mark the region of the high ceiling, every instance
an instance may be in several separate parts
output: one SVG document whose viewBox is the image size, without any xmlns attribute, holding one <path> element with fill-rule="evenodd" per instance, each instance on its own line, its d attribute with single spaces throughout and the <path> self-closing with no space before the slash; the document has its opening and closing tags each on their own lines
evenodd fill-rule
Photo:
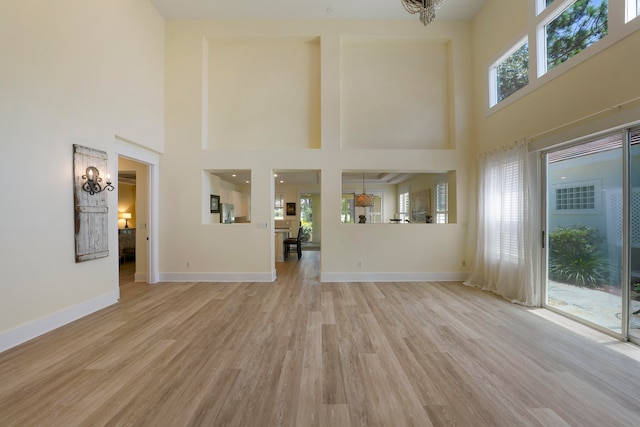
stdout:
<svg viewBox="0 0 640 427">
<path fill-rule="evenodd" d="M 159 12 L 167 19 L 414 19 L 419 24 L 418 15 L 411 15 L 404 9 L 401 0 L 255 0 L 251 1 L 229 0 L 151 0 Z M 444 5 L 437 12 L 437 20 L 469 20 L 478 12 L 486 0 L 445 0 Z"/>
<path fill-rule="evenodd" d="M 165 19 L 363 19 L 380 20 L 389 19 L 414 20 L 416 25 L 421 25 L 417 15 L 411 15 L 404 9 L 401 0 L 255 0 L 251 1 L 229 0 L 150 0 Z M 437 12 L 436 20 L 469 20 L 475 16 L 484 4 L 486 0 L 445 0 L 444 5 Z M 286 183 L 298 185 L 319 183 L 320 177 L 319 171 L 279 171 L 278 181 L 282 180 Z M 214 173 L 227 181 L 241 184 L 251 179 L 250 171 L 240 170 L 238 171 L 218 171 Z M 376 182 L 391 183 L 398 174 L 367 173 L 366 182 Z M 348 181 L 358 181 L 362 179 L 361 172 L 343 176 Z"/>
</svg>

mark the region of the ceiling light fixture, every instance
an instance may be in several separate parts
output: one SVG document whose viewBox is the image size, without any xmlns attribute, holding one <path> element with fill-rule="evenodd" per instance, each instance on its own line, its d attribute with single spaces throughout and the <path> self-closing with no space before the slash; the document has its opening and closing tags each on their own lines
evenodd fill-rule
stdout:
<svg viewBox="0 0 640 427">
<path fill-rule="evenodd" d="M 435 19 L 436 15 L 436 9 L 439 9 L 443 4 L 445 0 L 402 0 L 403 5 L 408 12 L 412 14 L 420 13 L 420 21 L 426 26 L 431 23 Z"/>
<path fill-rule="evenodd" d="M 355 206 L 358 207 L 370 207 L 374 205 L 373 200 L 373 195 L 371 194 L 366 194 L 366 192 L 364 182 L 364 171 L 363 173 L 363 193 L 361 194 L 356 194 L 355 197 Z"/>
</svg>

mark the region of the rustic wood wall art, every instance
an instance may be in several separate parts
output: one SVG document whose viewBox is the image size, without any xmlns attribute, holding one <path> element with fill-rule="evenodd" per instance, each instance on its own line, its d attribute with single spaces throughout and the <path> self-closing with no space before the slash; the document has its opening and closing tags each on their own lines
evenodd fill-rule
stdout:
<svg viewBox="0 0 640 427">
<path fill-rule="evenodd" d="M 75 259 L 77 263 L 109 256 L 108 245 L 108 207 L 107 192 L 98 192 L 93 195 L 81 188 L 86 180 L 82 176 L 87 174 L 87 169 L 91 166 L 96 167 L 104 182 L 107 172 L 107 156 L 106 152 L 74 144 L 73 148 L 74 188 L 75 234 Z"/>
</svg>

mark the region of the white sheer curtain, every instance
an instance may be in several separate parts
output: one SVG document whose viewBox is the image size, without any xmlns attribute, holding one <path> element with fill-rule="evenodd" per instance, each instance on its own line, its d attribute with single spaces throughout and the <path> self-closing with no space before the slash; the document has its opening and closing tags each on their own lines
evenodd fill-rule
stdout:
<svg viewBox="0 0 640 427">
<path fill-rule="evenodd" d="M 530 204 L 529 177 L 526 141 L 520 141 L 510 148 L 504 148 L 480 155 L 478 197 L 478 236 L 476 256 L 473 272 L 465 284 L 493 292 L 515 303 L 531 306 L 539 305 L 538 297 L 533 275 L 533 249 Z"/>
</svg>

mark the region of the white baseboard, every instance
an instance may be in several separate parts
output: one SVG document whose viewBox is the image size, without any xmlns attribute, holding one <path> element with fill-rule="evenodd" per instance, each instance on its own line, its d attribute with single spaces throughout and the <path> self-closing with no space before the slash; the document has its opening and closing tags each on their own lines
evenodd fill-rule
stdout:
<svg viewBox="0 0 640 427">
<path fill-rule="evenodd" d="M 421 272 L 409 273 L 403 272 L 391 273 L 369 272 L 358 273 L 354 272 L 328 273 L 322 272 L 320 278 L 320 282 L 406 282 L 423 281 L 427 282 L 432 281 L 465 281 L 468 277 L 469 273 L 465 272 Z"/>
<path fill-rule="evenodd" d="M 118 296 L 117 292 L 112 292 L 96 298 L 92 299 L 50 315 L 30 322 L 26 324 L 10 330 L 0 333 L 0 352 L 16 346 L 60 327 L 118 302 Z"/>
<path fill-rule="evenodd" d="M 273 282 L 275 279 L 275 272 L 268 273 L 210 273 L 206 272 L 200 273 L 166 273 L 160 273 L 159 277 L 161 282 L 269 282 Z"/>
<path fill-rule="evenodd" d="M 342 273 L 321 273 L 320 278 L 320 282 L 399 282 L 422 281 L 464 281 L 468 278 L 469 272 L 426 272 L 408 273 L 404 272 L 390 273 L 371 272 L 365 273 L 344 272 Z M 276 280 L 276 271 L 274 270 L 270 273 L 168 273 L 160 273 L 160 281 L 165 282 L 272 282 Z"/>
</svg>

